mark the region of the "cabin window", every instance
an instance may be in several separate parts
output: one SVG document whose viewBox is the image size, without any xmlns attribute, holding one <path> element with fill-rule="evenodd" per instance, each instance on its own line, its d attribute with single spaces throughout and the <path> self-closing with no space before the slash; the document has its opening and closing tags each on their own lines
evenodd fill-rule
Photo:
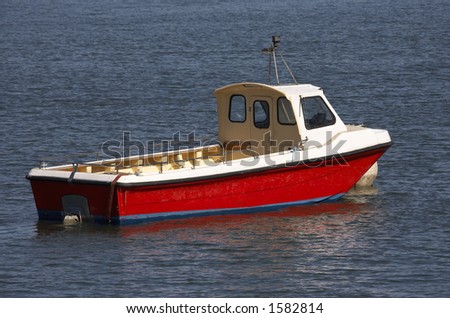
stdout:
<svg viewBox="0 0 450 318">
<path fill-rule="evenodd" d="M 229 115 L 229 120 L 232 122 L 245 122 L 246 120 L 246 101 L 244 96 L 240 95 L 233 95 L 230 100 Z"/>
<path fill-rule="evenodd" d="M 332 125 L 336 123 L 336 118 L 327 106 L 321 97 L 317 96 L 313 97 L 302 98 L 301 101 L 302 109 L 306 128 L 308 130 Z"/>
<path fill-rule="evenodd" d="M 269 113 L 269 105 L 267 101 L 260 100 L 256 100 L 258 101 L 255 101 L 253 106 L 254 110 L 253 114 L 254 118 L 254 123 L 255 127 L 260 128 L 267 128 L 270 126 Z"/>
<path fill-rule="evenodd" d="M 277 114 L 278 122 L 283 125 L 294 125 L 296 124 L 295 115 L 294 115 L 291 103 L 286 97 L 280 97 L 277 102 Z"/>
</svg>

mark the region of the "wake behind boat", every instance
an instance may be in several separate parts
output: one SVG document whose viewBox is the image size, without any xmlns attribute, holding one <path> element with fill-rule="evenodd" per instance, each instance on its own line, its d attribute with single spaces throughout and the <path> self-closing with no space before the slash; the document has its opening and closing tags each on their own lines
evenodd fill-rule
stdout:
<svg viewBox="0 0 450 318">
<path fill-rule="evenodd" d="M 86 162 L 33 168 L 26 177 L 30 180 L 40 220 L 63 220 L 67 218 L 119 224 L 133 223 L 146 220 L 155 220 L 217 214 L 250 212 L 338 199 L 350 190 L 391 145 L 391 138 L 386 130 L 344 124 L 325 96 L 321 88 L 308 84 L 297 84 L 287 85 L 279 85 L 276 55 L 277 50 L 284 63 L 284 59 L 279 50 L 279 37 L 273 37 L 273 44 L 267 51 L 273 58 L 277 83 L 273 85 L 257 83 L 236 83 L 217 89 L 214 93 L 217 100 L 218 128 L 218 144 L 193 148 Z"/>
</svg>

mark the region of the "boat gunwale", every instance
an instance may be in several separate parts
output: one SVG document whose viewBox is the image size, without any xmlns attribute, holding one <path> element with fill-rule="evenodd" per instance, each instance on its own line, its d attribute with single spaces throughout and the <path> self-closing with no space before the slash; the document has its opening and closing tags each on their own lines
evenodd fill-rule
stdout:
<svg viewBox="0 0 450 318">
<path fill-rule="evenodd" d="M 320 166 L 325 162 L 333 159 L 346 161 L 347 157 L 351 157 L 360 155 L 370 152 L 384 149 L 384 152 L 394 143 L 391 141 L 384 143 L 375 145 L 355 150 L 343 153 L 339 153 L 310 159 L 287 162 L 275 165 L 271 165 L 243 170 L 227 172 L 219 174 L 211 174 L 204 176 L 197 176 L 166 180 L 155 180 L 139 182 L 123 182 L 119 179 L 115 187 L 122 188 L 144 187 L 161 186 L 170 186 L 181 185 L 192 182 L 203 181 L 207 182 L 225 178 L 254 174 L 267 171 L 275 173 L 282 169 L 316 168 Z M 72 179 L 69 183 L 79 184 L 111 185 L 113 181 L 118 175 L 129 176 L 129 174 L 122 174 L 100 174 L 103 176 L 108 176 L 112 179 L 109 181 L 81 179 Z M 40 180 L 61 182 L 68 183 L 69 177 L 56 176 L 30 175 L 33 170 L 40 170 L 39 168 L 35 168 L 25 177 L 29 180 Z M 91 175 L 90 173 L 79 172 L 79 174 L 86 174 Z M 308 165 L 314 162 L 314 166 Z M 351 160 L 356 159 L 352 157 Z M 239 161 L 244 159 L 239 159 Z"/>
</svg>

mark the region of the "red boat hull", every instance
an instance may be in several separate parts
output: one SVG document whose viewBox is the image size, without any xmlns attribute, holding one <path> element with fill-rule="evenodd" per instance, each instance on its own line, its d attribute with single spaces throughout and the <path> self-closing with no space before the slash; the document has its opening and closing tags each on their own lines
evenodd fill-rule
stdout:
<svg viewBox="0 0 450 318">
<path fill-rule="evenodd" d="M 223 176 L 219 178 L 209 178 L 165 184 L 140 185 L 72 183 L 59 180 L 46 180 L 30 178 L 36 204 L 40 219 L 63 219 L 65 215 L 62 198 L 66 196 L 79 196 L 86 199 L 89 211 L 89 217 L 96 221 L 118 223 L 133 223 L 149 219 L 153 220 L 215 214 L 240 213 L 272 209 L 285 206 L 311 203 L 336 199 L 345 194 L 378 159 L 390 145 L 351 154 L 341 157 L 334 157 L 308 163 L 300 163 L 296 165 L 276 167 L 260 171 Z"/>
</svg>

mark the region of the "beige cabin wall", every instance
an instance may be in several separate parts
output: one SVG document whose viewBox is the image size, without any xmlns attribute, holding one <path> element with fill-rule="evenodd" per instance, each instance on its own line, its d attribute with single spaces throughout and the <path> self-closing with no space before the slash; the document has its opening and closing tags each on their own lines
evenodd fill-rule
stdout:
<svg viewBox="0 0 450 318">
<path fill-rule="evenodd" d="M 270 149 L 271 153 L 286 149 L 298 144 L 300 137 L 298 125 L 283 125 L 278 122 L 277 109 L 277 102 L 278 98 L 286 96 L 277 91 L 266 86 L 254 86 L 246 87 L 243 85 L 238 85 L 224 89 L 220 92 L 216 92 L 218 120 L 218 139 L 222 144 L 227 145 L 233 141 L 242 143 L 249 140 L 255 140 L 254 136 L 257 135 L 260 143 L 260 147 L 256 149 L 259 154 L 263 154 L 265 152 L 262 146 L 264 132 L 270 132 L 272 141 L 274 142 Z M 260 133 L 255 134 L 252 109 L 254 100 L 258 100 L 258 96 L 265 97 L 270 100 L 270 125 L 268 129 L 261 129 Z M 229 120 L 229 116 L 230 98 L 234 95 L 243 95 L 246 100 L 246 121 L 242 123 L 234 123 Z M 295 107 L 295 102 L 291 101 L 293 107 Z"/>
<path fill-rule="evenodd" d="M 239 141 L 246 140 L 250 138 L 250 129 L 248 123 L 249 120 L 248 115 L 244 123 L 234 123 L 229 120 L 229 105 L 230 99 L 233 94 L 228 95 L 222 95 L 217 98 L 218 108 L 218 140 L 223 144 L 229 143 L 229 142 L 237 140 Z"/>
<path fill-rule="evenodd" d="M 277 122 L 274 126 L 273 132 L 274 131 L 272 139 L 275 141 L 276 145 L 277 151 L 283 151 L 298 145 L 300 141 L 300 138 L 297 125 L 282 125 Z M 298 122 L 298 117 L 297 120 Z"/>
</svg>

